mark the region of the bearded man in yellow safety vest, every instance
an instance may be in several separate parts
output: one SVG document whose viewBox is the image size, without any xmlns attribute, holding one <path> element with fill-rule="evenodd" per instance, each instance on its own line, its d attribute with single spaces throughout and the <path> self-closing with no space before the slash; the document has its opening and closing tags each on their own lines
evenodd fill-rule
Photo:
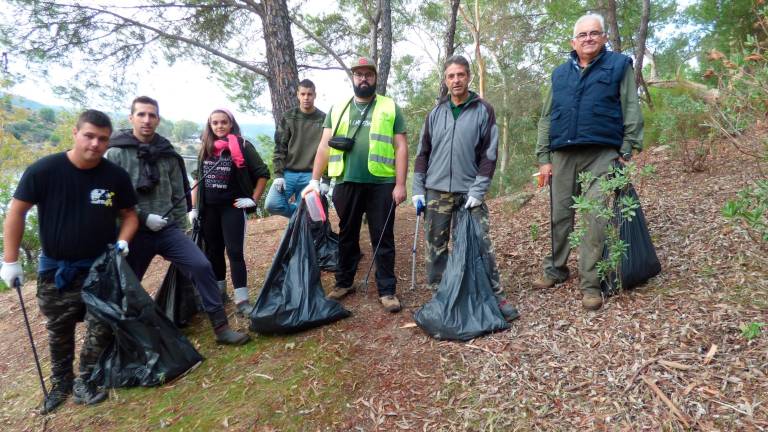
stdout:
<svg viewBox="0 0 768 432">
<path fill-rule="evenodd" d="M 339 217 L 339 258 L 335 275 L 336 283 L 328 298 L 339 300 L 354 290 L 353 283 L 360 257 L 359 238 L 363 213 L 367 216 L 372 249 L 381 237 L 381 243 L 375 257 L 376 269 L 375 277 L 380 301 L 385 310 L 395 313 L 401 310 L 400 302 L 396 296 L 394 224 L 395 214 L 394 207 L 406 199 L 405 187 L 408 161 L 405 117 L 392 98 L 375 94 L 377 78 L 377 67 L 371 59 L 360 57 L 351 66 L 354 96 L 335 104 L 326 116 L 323 133 L 314 161 L 312 179 L 301 195 L 314 191 L 319 193 L 320 179 L 327 167 L 329 176 L 337 179 L 332 199 Z"/>
</svg>

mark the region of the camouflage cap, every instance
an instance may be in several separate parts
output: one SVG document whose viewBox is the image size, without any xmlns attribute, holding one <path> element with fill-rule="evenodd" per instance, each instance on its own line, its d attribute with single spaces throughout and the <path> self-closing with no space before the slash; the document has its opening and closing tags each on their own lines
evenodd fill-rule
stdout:
<svg viewBox="0 0 768 432">
<path fill-rule="evenodd" d="M 373 60 L 367 57 L 359 57 L 355 59 L 350 68 L 352 72 L 356 71 L 357 69 L 366 68 L 372 69 L 377 74 L 377 69 L 376 64 Z"/>
</svg>

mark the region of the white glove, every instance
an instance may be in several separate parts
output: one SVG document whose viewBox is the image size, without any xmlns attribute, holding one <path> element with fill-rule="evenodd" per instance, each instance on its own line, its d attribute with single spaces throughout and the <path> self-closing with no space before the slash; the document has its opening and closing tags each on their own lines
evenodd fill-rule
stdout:
<svg viewBox="0 0 768 432">
<path fill-rule="evenodd" d="M 121 256 L 125 257 L 128 255 L 129 251 L 128 242 L 124 240 L 118 240 L 115 245 L 116 250 L 121 254 Z"/>
<path fill-rule="evenodd" d="M 0 277 L 5 283 L 9 288 L 14 288 L 13 282 L 18 279 L 20 285 L 24 282 L 24 276 L 22 267 L 20 263 L 17 261 L 10 263 L 4 262 L 0 270 Z"/>
<path fill-rule="evenodd" d="M 466 209 L 470 209 L 481 205 L 482 201 L 474 197 L 470 196 L 469 196 L 466 203 L 465 207 Z"/>
<path fill-rule="evenodd" d="M 256 207 L 257 205 L 255 201 L 253 199 L 249 198 L 237 198 L 234 203 L 234 207 L 241 209 Z"/>
<path fill-rule="evenodd" d="M 325 195 L 327 195 L 330 190 L 330 185 L 326 183 L 320 183 L 319 188 L 320 194 Z"/>
<path fill-rule="evenodd" d="M 275 178 L 273 182 L 273 186 L 274 186 L 277 192 L 282 193 L 285 191 L 285 179 L 283 178 Z"/>
<path fill-rule="evenodd" d="M 168 224 L 168 220 L 159 215 L 153 214 L 148 214 L 145 225 L 151 230 L 156 232 L 161 230 Z"/>
<path fill-rule="evenodd" d="M 302 190 L 301 194 L 302 198 L 307 194 L 314 191 L 315 192 L 320 193 L 320 180 L 316 180 L 312 179 L 314 180 L 310 180 L 309 184 Z"/>
<path fill-rule="evenodd" d="M 418 209 L 420 208 L 418 207 L 424 208 L 425 206 L 425 196 L 423 195 L 414 195 L 412 198 L 413 205 Z"/>
<path fill-rule="evenodd" d="M 194 225 L 195 220 L 197 220 L 199 212 L 196 208 L 194 208 L 188 212 L 187 215 L 190 225 Z"/>
</svg>

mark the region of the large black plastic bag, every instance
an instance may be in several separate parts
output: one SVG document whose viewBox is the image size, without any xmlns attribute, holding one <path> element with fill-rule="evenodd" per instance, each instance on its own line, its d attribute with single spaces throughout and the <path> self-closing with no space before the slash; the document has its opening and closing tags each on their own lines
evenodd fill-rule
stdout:
<svg viewBox="0 0 768 432">
<path fill-rule="evenodd" d="M 486 259 L 481 252 L 479 227 L 468 210 L 461 208 L 458 212 L 453 232 L 452 250 L 438 290 L 431 300 L 414 313 L 415 322 L 428 334 L 438 339 L 466 341 L 488 333 L 509 328 L 499 308 L 491 287 L 490 278 L 486 263 Z"/>
<path fill-rule="evenodd" d="M 111 246 L 108 251 L 95 261 L 84 284 L 82 296 L 89 312 L 110 326 L 115 336 L 113 342 L 101 355 L 98 364 L 91 375 L 91 381 L 107 387 L 155 386 L 174 379 L 199 364 L 204 359 L 164 314 L 142 287 L 127 263 Z"/>
<path fill-rule="evenodd" d="M 602 290 L 608 295 L 616 294 L 619 290 L 619 279 L 622 289 L 630 289 L 643 283 L 661 272 L 661 267 L 647 227 L 647 222 L 641 207 L 635 209 L 635 216 L 628 220 L 622 216 L 619 204 L 623 196 L 630 196 L 639 203 L 639 198 L 633 186 L 629 184 L 626 188 L 617 192 L 614 202 L 613 209 L 614 215 L 613 220 L 619 231 L 619 238 L 628 244 L 628 249 L 619 266 L 618 273 L 612 272 L 601 283 Z M 603 259 L 608 258 L 608 249 L 606 245 L 603 251 Z"/>
<path fill-rule="evenodd" d="M 191 280 L 184 275 L 172 262 L 168 268 L 167 272 L 159 289 L 155 295 L 155 301 L 158 306 L 165 314 L 177 327 L 182 328 L 187 326 L 194 315 L 203 310 L 200 296 Z M 196 220 L 192 232 L 192 240 L 202 249 L 203 245 L 198 220 Z"/>
<path fill-rule="evenodd" d="M 329 217 L 323 222 L 312 222 L 312 230 L 317 257 L 318 265 L 322 271 L 331 272 L 335 272 L 338 261 L 339 237 L 337 233 L 333 232 Z M 322 201 L 326 214 L 329 215 L 329 208 L 327 198 L 321 194 Z"/>
<path fill-rule="evenodd" d="M 289 222 L 259 296 L 250 315 L 251 320 L 250 329 L 259 333 L 270 334 L 290 333 L 319 326 L 350 316 L 350 312 L 337 302 L 326 298 L 320 279 L 320 274 L 306 206 L 302 203 Z"/>
</svg>

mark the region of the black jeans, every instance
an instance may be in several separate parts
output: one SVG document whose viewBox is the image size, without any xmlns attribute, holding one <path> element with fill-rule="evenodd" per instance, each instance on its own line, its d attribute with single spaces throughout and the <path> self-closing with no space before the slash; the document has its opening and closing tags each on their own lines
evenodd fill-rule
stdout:
<svg viewBox="0 0 768 432">
<path fill-rule="evenodd" d="M 173 225 L 156 232 L 139 229 L 129 245 L 130 252 L 126 260 L 140 281 L 156 253 L 174 264 L 192 281 L 201 296 L 204 309 L 209 315 L 219 313 L 224 311 L 221 297 L 211 265 L 205 255 L 191 239 L 177 226 Z"/>
<path fill-rule="evenodd" d="M 246 224 L 246 214 L 244 210 L 228 205 L 212 205 L 206 204 L 201 215 L 203 237 L 205 241 L 205 252 L 212 265 L 215 276 L 220 281 L 226 278 L 225 250 L 229 261 L 231 273 L 231 280 L 234 288 L 242 288 L 247 287 L 247 271 L 243 252 Z"/>
<path fill-rule="evenodd" d="M 363 213 L 367 215 L 372 251 L 373 252 L 380 237 L 384 231 L 378 253 L 375 258 L 376 268 L 375 278 L 380 296 L 396 294 L 396 278 L 394 270 L 395 260 L 394 224 L 395 214 L 393 207 L 392 193 L 395 183 L 378 184 L 362 183 L 343 183 L 335 186 L 333 193 L 333 202 L 339 217 L 339 261 L 335 275 L 337 287 L 352 287 L 360 256 L 359 238 Z M 385 227 L 385 220 L 392 209 L 389 221 Z"/>
</svg>

